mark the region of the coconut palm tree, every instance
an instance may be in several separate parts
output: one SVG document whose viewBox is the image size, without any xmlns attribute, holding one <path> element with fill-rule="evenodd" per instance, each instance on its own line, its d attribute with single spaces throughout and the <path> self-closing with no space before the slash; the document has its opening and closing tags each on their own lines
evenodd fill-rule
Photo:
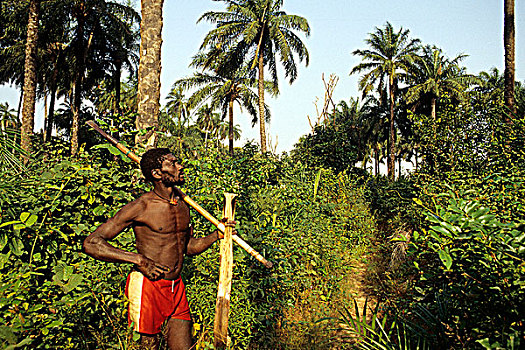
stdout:
<svg viewBox="0 0 525 350">
<path fill-rule="evenodd" d="M 140 57 L 138 75 L 139 86 L 138 87 L 138 115 L 136 121 L 137 130 L 141 130 L 157 126 L 160 107 L 160 84 L 161 62 L 162 29 L 163 23 L 163 0 L 141 0 L 141 9 L 142 19 L 140 29 L 141 36 L 140 49 Z M 144 135 L 137 134 L 136 142 L 148 146 L 155 144 L 155 133 L 151 131 Z"/>
<path fill-rule="evenodd" d="M 384 98 L 377 98 L 373 95 L 369 95 L 365 99 L 361 108 L 360 122 L 361 126 L 361 137 L 365 145 L 365 150 L 363 160 L 363 166 L 366 166 L 366 162 L 374 160 L 374 165 L 375 175 L 380 174 L 379 166 L 383 161 L 383 157 L 385 153 L 389 132 L 389 110 L 388 105 Z M 386 94 L 386 90 L 379 94 L 385 96 Z"/>
<path fill-rule="evenodd" d="M 188 101 L 185 96 L 182 87 L 178 86 L 170 91 L 167 97 L 167 102 L 165 107 L 167 114 L 172 120 L 175 118 L 177 119 L 177 123 L 172 131 L 172 133 L 180 132 L 184 124 L 188 123 L 190 119 L 190 110 L 188 105 Z"/>
<path fill-rule="evenodd" d="M 257 121 L 257 95 L 249 88 L 255 85 L 255 80 L 247 78 L 239 78 L 235 76 L 222 76 L 213 72 L 196 72 L 192 77 L 181 79 L 175 82 L 173 86 L 172 92 L 180 88 L 184 90 L 197 89 L 188 99 L 188 105 L 193 109 L 197 109 L 203 104 L 209 102 L 213 109 L 221 109 L 223 119 L 228 115 L 229 127 L 229 152 L 233 155 L 234 127 L 233 110 L 235 101 L 252 116 L 252 125 Z"/>
<path fill-rule="evenodd" d="M 396 32 L 391 24 L 387 22 L 384 28 L 380 28 L 376 27 L 374 32 L 369 34 L 369 37 L 364 41 L 368 44 L 369 49 L 360 50 L 360 49 L 353 51 L 353 54 L 362 57 L 363 62 L 352 68 L 350 74 L 361 73 L 366 73 L 359 79 L 359 88 L 363 91 L 363 95 L 368 95 L 375 87 L 378 91 L 382 91 L 387 85 L 390 105 L 390 111 L 388 149 L 388 159 L 387 163 L 388 175 L 392 180 L 394 178 L 395 156 L 395 117 L 394 112 L 398 83 L 405 79 L 408 70 L 413 61 L 415 56 L 419 49 L 419 40 L 409 38 L 409 31 L 401 28 Z"/>
<path fill-rule="evenodd" d="M 295 53 L 301 63 L 304 59 L 306 66 L 309 62 L 309 55 L 305 45 L 295 31 L 303 32 L 307 37 L 310 33 L 310 28 L 306 19 L 300 16 L 287 14 L 282 10 L 283 0 L 257 0 L 235 1 L 223 0 L 228 6 L 225 12 L 207 12 L 199 18 L 198 22 L 203 20 L 218 24 L 216 28 L 208 33 L 200 48 L 213 48 L 217 47 L 226 52 L 225 59 L 229 62 L 247 59 L 252 63 L 252 69 L 257 65 L 258 73 L 259 117 L 261 145 L 261 152 L 266 152 L 267 148 L 265 122 L 270 118 L 265 112 L 264 87 L 264 67 L 268 68 L 274 84 L 278 87 L 277 66 L 276 56 L 279 55 L 279 60 L 284 68 L 285 74 L 291 85 L 297 77 L 297 67 Z"/>
<path fill-rule="evenodd" d="M 209 136 L 214 134 L 218 128 L 220 121 L 220 114 L 215 112 L 212 107 L 208 104 L 207 104 L 200 107 L 196 113 L 197 118 L 196 121 L 196 125 L 201 131 L 205 133 L 205 138 L 204 143 L 206 149 L 208 141 Z"/>
<path fill-rule="evenodd" d="M 487 103 L 492 101 L 495 105 L 502 103 L 504 94 L 504 75 L 502 75 L 496 67 L 492 67 L 489 72 L 481 71 L 478 75 L 477 86 L 475 86 L 473 90 L 476 94 L 477 97 L 481 98 L 483 102 Z"/>
<path fill-rule="evenodd" d="M 514 0 L 504 0 L 504 30 L 505 70 L 504 74 L 505 78 L 505 83 L 504 96 L 505 104 L 511 112 L 515 112 L 514 103 L 515 96 L 514 95 L 515 69 L 515 26 L 514 9 L 515 7 Z"/>
<path fill-rule="evenodd" d="M 39 22 L 40 0 L 31 0 L 29 7 L 29 18 L 27 28 L 27 36 L 25 54 L 23 96 L 22 123 L 21 134 L 21 148 L 25 151 L 24 162 L 29 160 L 28 156 L 31 152 L 31 137 L 33 134 L 36 97 L 37 78 L 36 73 L 36 66 L 37 46 Z"/>
<path fill-rule="evenodd" d="M 138 15 L 129 7 L 105 0 L 69 0 L 73 19 L 73 36 L 71 42 L 72 63 L 74 80 L 72 84 L 72 106 L 73 118 L 71 132 L 71 154 L 75 154 L 78 148 L 79 119 L 83 95 L 106 77 L 106 71 L 112 71 L 111 67 L 115 64 L 114 57 L 111 59 L 111 54 L 126 48 L 129 42 L 123 44 L 120 40 L 110 39 L 117 32 L 124 31 L 124 28 L 129 28 L 127 15 L 138 19 Z M 117 64 L 115 71 L 120 74 Z M 114 44 L 120 42 L 120 46 Z M 130 44 L 130 50 L 134 46 Z"/>
<path fill-rule="evenodd" d="M 450 97 L 455 98 L 461 101 L 465 99 L 465 92 L 470 85 L 477 82 L 477 78 L 473 75 L 467 74 L 465 69 L 458 64 L 468 56 L 463 54 L 457 56 L 451 60 L 444 56 L 442 50 L 436 47 L 426 46 L 422 48 L 422 54 L 416 57 L 413 65 L 409 67 L 409 71 L 408 82 L 411 84 L 407 90 L 406 97 L 407 103 L 411 104 L 426 97 L 430 100 L 430 115 L 432 120 L 436 121 L 436 105 L 440 97 L 446 92 Z"/>
</svg>

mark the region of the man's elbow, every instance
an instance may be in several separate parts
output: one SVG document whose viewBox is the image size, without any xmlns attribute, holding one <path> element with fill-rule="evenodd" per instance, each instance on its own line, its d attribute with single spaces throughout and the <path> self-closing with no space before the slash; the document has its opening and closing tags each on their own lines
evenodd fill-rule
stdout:
<svg viewBox="0 0 525 350">
<path fill-rule="evenodd" d="M 95 253 L 95 245 L 93 241 L 93 237 L 91 235 L 84 239 L 82 246 L 82 249 L 84 253 L 90 256 L 94 257 Z"/>
</svg>

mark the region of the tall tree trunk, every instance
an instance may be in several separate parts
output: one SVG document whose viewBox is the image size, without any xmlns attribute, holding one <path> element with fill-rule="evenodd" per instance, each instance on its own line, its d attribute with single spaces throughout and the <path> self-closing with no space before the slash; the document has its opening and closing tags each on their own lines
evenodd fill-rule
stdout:
<svg viewBox="0 0 525 350">
<path fill-rule="evenodd" d="M 234 133 L 233 104 L 234 101 L 231 98 L 229 102 L 228 101 L 229 125 L 228 135 L 229 139 L 229 152 L 233 157 L 234 149 Z"/>
<path fill-rule="evenodd" d="M 51 139 L 52 131 L 54 123 L 54 113 L 56 98 L 56 94 L 57 86 L 55 73 L 53 73 L 54 79 L 51 84 L 50 95 L 50 101 L 48 114 L 47 119 L 45 134 L 45 140 L 46 142 L 50 140 Z"/>
<path fill-rule="evenodd" d="M 72 110 L 73 117 L 72 115 L 71 140 L 70 151 L 72 156 L 75 156 L 78 150 L 78 142 L 79 120 L 81 104 L 81 88 L 82 76 L 80 72 L 76 72 L 75 81 L 73 89 Z"/>
<path fill-rule="evenodd" d="M 35 108 L 36 88 L 37 83 L 36 78 L 36 61 L 38 34 L 38 27 L 40 0 L 31 0 L 29 10 L 29 15 L 27 31 L 27 37 L 25 53 L 24 79 L 23 92 L 22 124 L 21 131 L 21 147 L 27 153 L 22 158 L 25 164 L 29 159 L 29 155 L 31 151 L 31 137 L 33 133 Z"/>
<path fill-rule="evenodd" d="M 136 126 L 137 130 L 141 130 L 158 125 L 158 118 L 160 107 L 160 84 L 161 62 L 162 31 L 163 21 L 162 17 L 163 7 L 163 0 L 141 0 L 141 10 L 142 14 L 141 27 L 141 34 L 140 55 L 138 75 L 138 115 L 136 121 Z M 156 133 L 152 130 L 144 135 L 137 134 L 136 143 L 147 147 L 155 145 L 156 139 Z"/>
<path fill-rule="evenodd" d="M 376 149 L 375 147 L 374 152 L 375 173 L 376 177 L 379 173 L 379 151 L 377 147 Z"/>
<path fill-rule="evenodd" d="M 260 129 L 261 149 L 261 153 L 267 153 L 266 131 L 265 126 L 264 93 L 264 60 L 262 52 L 262 47 L 259 54 L 258 62 L 259 78 L 258 85 L 259 107 L 259 117 Z"/>
<path fill-rule="evenodd" d="M 75 78 L 73 90 L 73 99 L 72 111 L 73 117 L 71 131 L 71 155 L 75 156 L 78 150 L 79 144 L 79 123 L 82 100 L 81 96 L 82 92 L 83 78 L 86 66 L 86 58 L 89 52 L 92 42 L 93 36 L 93 32 L 90 33 L 87 43 L 84 48 L 84 40 L 83 40 L 85 28 L 85 15 L 83 11 L 81 11 L 77 19 L 78 22 L 76 36 L 79 38 L 75 52 L 76 57 Z"/>
<path fill-rule="evenodd" d="M 436 107 L 437 99 L 434 97 L 432 97 L 431 100 L 431 117 L 432 121 L 436 122 Z"/>
<path fill-rule="evenodd" d="M 505 53 L 504 92 L 504 96 L 505 104 L 512 113 L 515 113 L 514 93 L 515 73 L 515 37 L 514 0 L 504 0 L 504 45 Z M 505 117 L 507 122 L 510 122 L 510 118 Z"/>
<path fill-rule="evenodd" d="M 120 115 L 121 111 L 120 107 L 121 93 L 121 89 L 120 82 L 121 84 L 121 79 L 122 61 L 118 59 L 115 63 L 114 81 L 115 99 L 113 108 L 115 113 L 119 115 Z"/>
<path fill-rule="evenodd" d="M 60 50 L 56 57 L 50 84 L 50 93 L 51 97 L 50 101 L 44 138 L 46 142 L 51 139 L 53 124 L 54 126 L 54 114 L 56 98 L 57 84 L 58 70 L 59 72 L 59 65 L 61 61 L 62 56 Z"/>
<path fill-rule="evenodd" d="M 389 135 L 387 153 L 388 153 L 387 160 L 387 165 L 388 177 L 393 181 L 395 177 L 395 139 L 394 116 L 394 94 L 395 94 L 393 81 L 392 83 L 391 79 L 389 83 L 390 102 L 390 106 Z"/>
<path fill-rule="evenodd" d="M 415 169 L 416 171 L 419 170 L 418 155 L 417 147 L 414 151 L 415 157 Z"/>
</svg>

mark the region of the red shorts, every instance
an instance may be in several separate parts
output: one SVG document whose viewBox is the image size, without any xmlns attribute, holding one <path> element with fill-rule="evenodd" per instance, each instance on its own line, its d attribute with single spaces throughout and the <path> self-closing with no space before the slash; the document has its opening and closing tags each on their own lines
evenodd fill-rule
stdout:
<svg viewBox="0 0 525 350">
<path fill-rule="evenodd" d="M 156 334 L 160 332 L 162 323 L 169 318 L 181 319 L 191 321 L 191 316 L 183 282 L 180 277 L 176 280 L 162 280 L 152 281 L 145 277 L 139 271 L 134 271 L 129 274 L 127 280 L 125 293 L 129 300 L 129 309 L 128 320 L 130 325 L 133 323 L 134 330 L 141 333 L 152 334 Z"/>
</svg>

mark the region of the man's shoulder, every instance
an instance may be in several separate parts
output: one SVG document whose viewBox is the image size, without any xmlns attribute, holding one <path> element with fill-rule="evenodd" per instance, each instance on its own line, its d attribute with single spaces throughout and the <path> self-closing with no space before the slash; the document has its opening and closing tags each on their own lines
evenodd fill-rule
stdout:
<svg viewBox="0 0 525 350">
<path fill-rule="evenodd" d="M 129 204 L 134 203 L 134 205 L 143 206 L 145 207 L 146 206 L 152 201 L 153 197 L 153 192 L 150 191 L 143 194 L 132 202 Z"/>
<path fill-rule="evenodd" d="M 151 196 L 150 192 L 147 192 L 139 197 L 133 201 L 128 203 L 124 208 L 132 209 L 135 208 L 143 210 L 146 209 L 146 208 L 148 204 L 151 200 Z"/>
</svg>

